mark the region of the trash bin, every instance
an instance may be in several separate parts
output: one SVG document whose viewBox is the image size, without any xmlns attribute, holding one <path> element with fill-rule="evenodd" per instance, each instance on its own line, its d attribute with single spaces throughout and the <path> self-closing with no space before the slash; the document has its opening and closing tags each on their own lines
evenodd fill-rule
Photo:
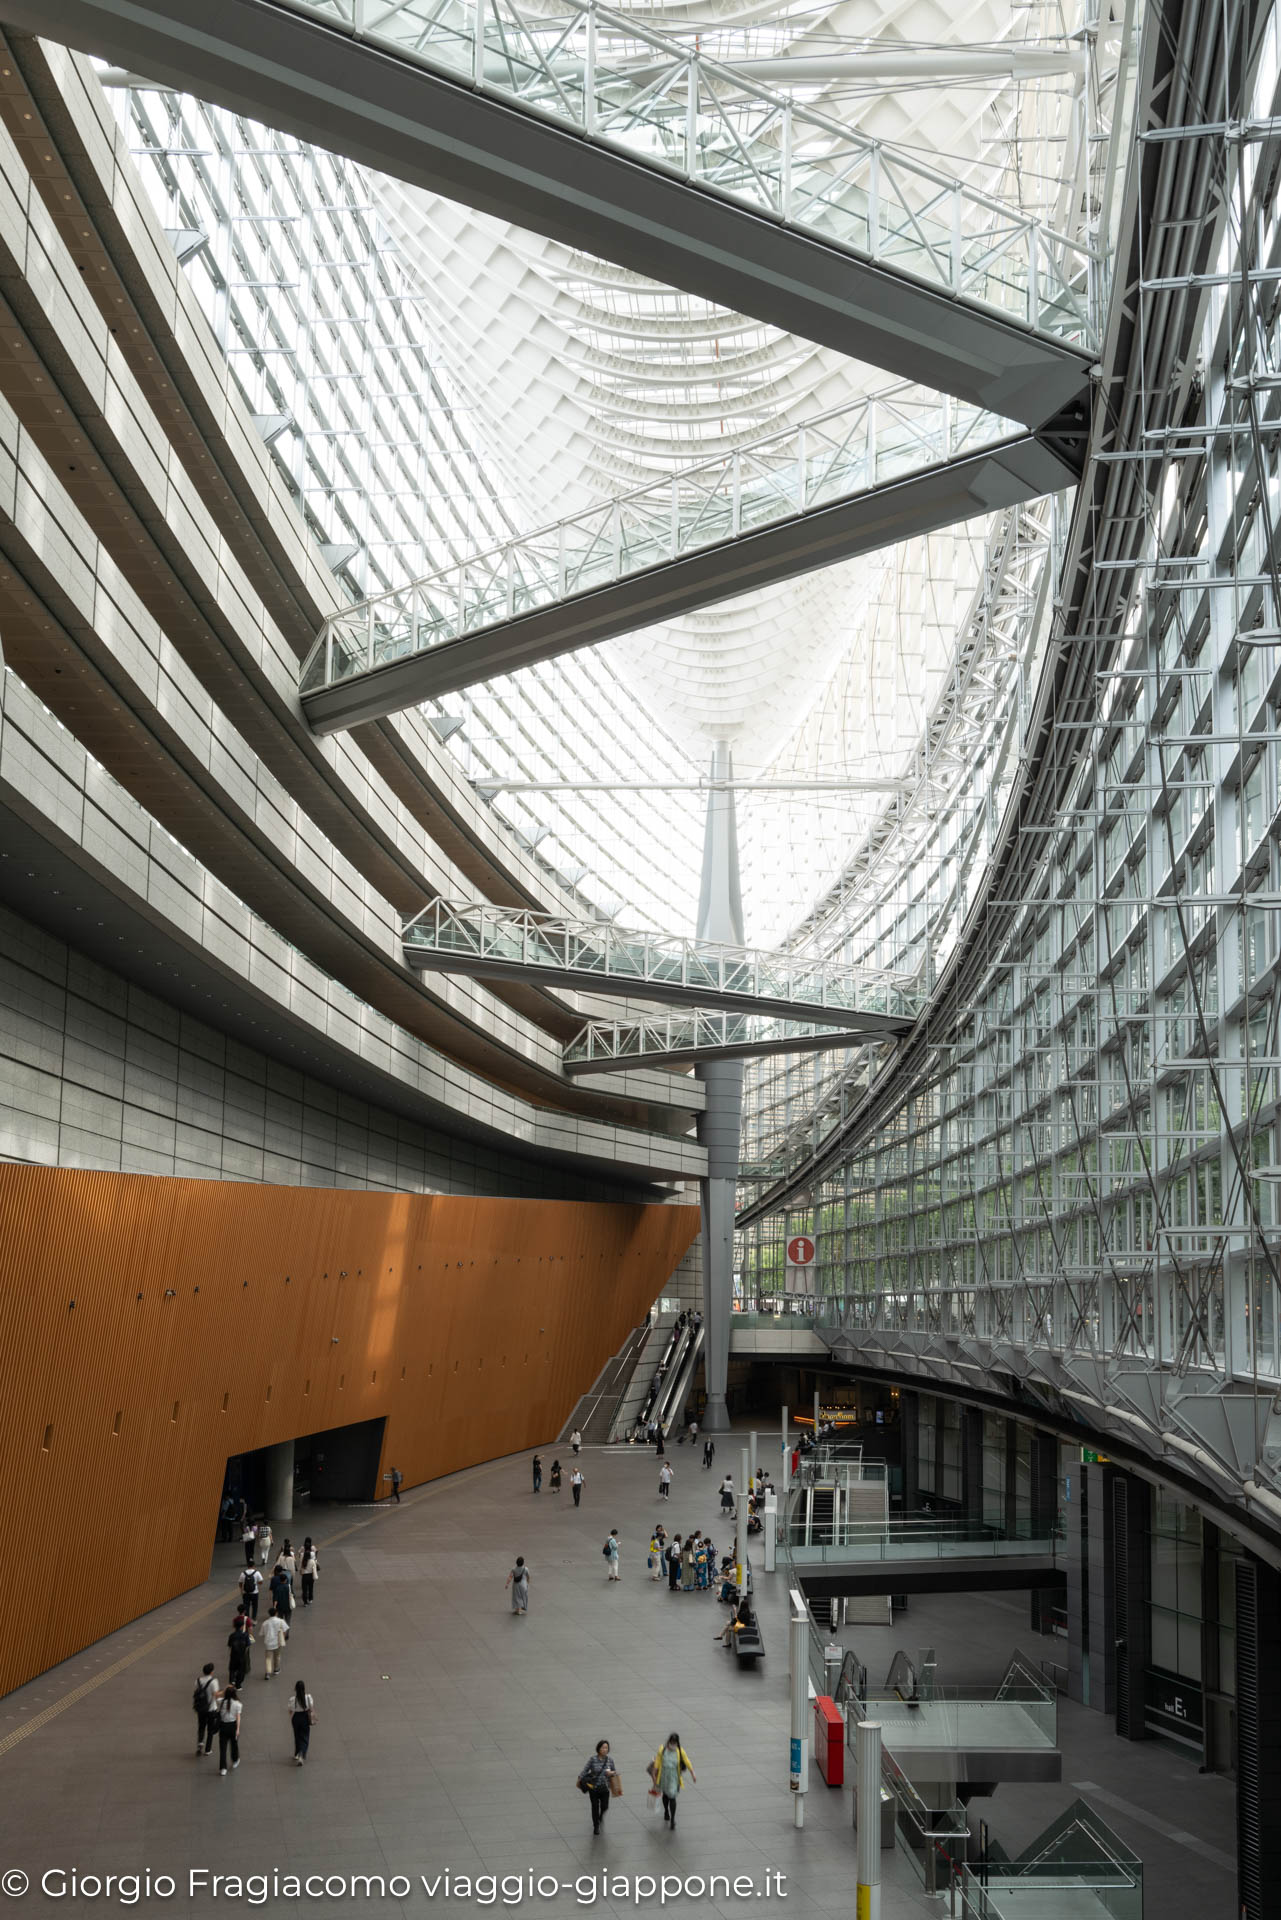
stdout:
<svg viewBox="0 0 1281 1920">
<path fill-rule="evenodd" d="M 845 1724 L 841 1713 L 830 1696 L 818 1696 L 814 1703 L 814 1729 L 813 1746 L 816 1763 L 820 1774 L 829 1787 L 840 1787 L 844 1785 Z"/>
</svg>

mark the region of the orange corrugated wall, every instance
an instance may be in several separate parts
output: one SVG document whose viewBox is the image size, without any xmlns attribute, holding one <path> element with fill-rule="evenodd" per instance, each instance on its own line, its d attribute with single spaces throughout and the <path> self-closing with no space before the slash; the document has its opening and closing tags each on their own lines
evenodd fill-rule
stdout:
<svg viewBox="0 0 1281 1920">
<path fill-rule="evenodd" d="M 0 1694 L 207 1577 L 227 1457 L 267 1444 L 386 1415 L 383 1463 L 399 1465 L 410 1485 L 548 1439 L 651 1304 L 699 1230 L 697 1208 L 385 1194 L 10 1166 L 0 1168 L 0 1493 L 11 1560 L 38 1563 L 40 1604 L 12 1606 L 0 1642 Z"/>
</svg>

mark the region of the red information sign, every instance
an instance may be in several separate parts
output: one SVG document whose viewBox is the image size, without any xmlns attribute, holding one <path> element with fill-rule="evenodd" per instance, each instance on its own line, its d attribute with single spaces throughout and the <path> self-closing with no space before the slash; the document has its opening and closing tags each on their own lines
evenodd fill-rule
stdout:
<svg viewBox="0 0 1281 1920">
<path fill-rule="evenodd" d="M 815 1244 L 812 1238 L 804 1234 L 794 1236 L 787 1242 L 786 1255 L 788 1264 L 801 1267 L 812 1265 L 815 1254 Z"/>
</svg>

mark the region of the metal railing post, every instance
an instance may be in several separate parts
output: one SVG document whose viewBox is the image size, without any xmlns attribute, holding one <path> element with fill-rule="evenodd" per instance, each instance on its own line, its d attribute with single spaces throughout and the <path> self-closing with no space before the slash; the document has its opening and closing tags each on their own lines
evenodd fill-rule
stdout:
<svg viewBox="0 0 1281 1920">
<path fill-rule="evenodd" d="M 584 130 L 590 136 L 594 135 L 597 128 L 596 95 L 595 83 L 597 44 L 597 23 L 595 7 L 591 6 L 587 13 L 585 57 L 583 86 L 584 100 Z"/>
</svg>

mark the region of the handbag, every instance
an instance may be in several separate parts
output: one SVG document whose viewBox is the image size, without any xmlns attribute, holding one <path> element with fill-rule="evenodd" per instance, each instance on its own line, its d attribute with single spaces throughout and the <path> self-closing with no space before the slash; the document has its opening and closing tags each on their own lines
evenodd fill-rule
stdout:
<svg viewBox="0 0 1281 1920">
<path fill-rule="evenodd" d="M 314 1708 L 307 1709 L 308 1726 L 315 1726 L 317 1717 Z"/>
<path fill-rule="evenodd" d="M 616 1771 L 611 1771 L 608 1776 L 610 1794 L 611 1798 L 623 1796 L 623 1787 L 620 1774 Z"/>
</svg>

